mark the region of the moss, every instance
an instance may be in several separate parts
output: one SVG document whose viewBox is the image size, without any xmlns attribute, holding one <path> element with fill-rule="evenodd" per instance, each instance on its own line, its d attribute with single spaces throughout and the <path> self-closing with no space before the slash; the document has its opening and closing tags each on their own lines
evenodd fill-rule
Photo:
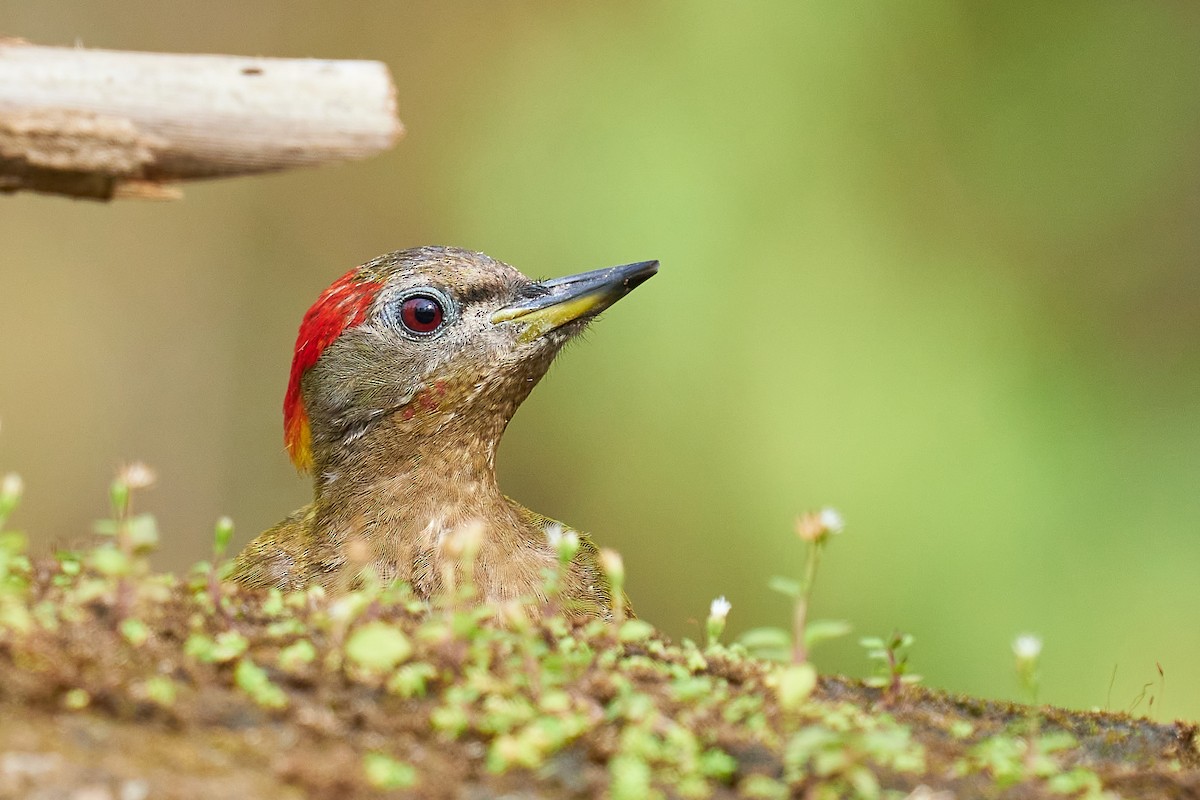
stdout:
<svg viewBox="0 0 1200 800">
<path fill-rule="evenodd" d="M 185 784 L 215 795 L 350 797 L 400 791 L 423 797 L 489 796 L 532 791 L 542 797 L 903 797 L 920 785 L 943 787 L 962 797 L 1098 796 L 1105 789 L 1147 798 L 1186 796 L 1200 788 L 1194 726 L 1160 725 L 1111 714 L 1078 714 L 951 695 L 911 685 L 888 693 L 851 680 L 817 676 L 809 665 L 783 666 L 751 657 L 743 648 L 670 643 L 643 620 L 614 625 L 553 616 L 537 621 L 463 603 L 463 596 L 426 604 L 402 586 L 371 586 L 334 597 L 321 590 L 250 593 L 219 582 L 220 564 L 200 565 L 187 581 L 151 574 L 145 562 L 149 522 L 131 516 L 93 550 L 31 560 L 22 537 L 0 534 L 0 720 L 0 757 L 20 753 L 53 756 L 49 770 L 13 777 L 0 772 L 0 792 L 69 791 L 95 779 L 144 781 L 152 795 L 180 794 Z"/>
</svg>

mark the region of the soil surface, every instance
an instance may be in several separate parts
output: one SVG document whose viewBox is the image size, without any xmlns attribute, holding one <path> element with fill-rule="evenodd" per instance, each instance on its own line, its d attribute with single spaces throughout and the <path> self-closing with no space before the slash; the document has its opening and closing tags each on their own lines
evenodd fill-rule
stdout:
<svg viewBox="0 0 1200 800">
<path fill-rule="evenodd" d="M 477 609 L 460 602 L 431 607 L 398 590 L 362 590 L 332 599 L 321 592 L 248 594 L 217 583 L 201 571 L 190 580 L 100 570 L 86 558 L 65 567 L 59 560 L 25 567 L 19 558 L 0 570 L 0 798 L 346 798 L 390 796 L 433 798 L 839 797 L 988 798 L 1063 797 L 1200 798 L 1200 757 L 1195 726 L 991 702 L 911 686 L 892 693 L 833 676 L 805 686 L 806 671 L 752 658 L 737 648 L 671 644 L 639 620 L 621 625 L 528 619 L 515 609 Z"/>
</svg>

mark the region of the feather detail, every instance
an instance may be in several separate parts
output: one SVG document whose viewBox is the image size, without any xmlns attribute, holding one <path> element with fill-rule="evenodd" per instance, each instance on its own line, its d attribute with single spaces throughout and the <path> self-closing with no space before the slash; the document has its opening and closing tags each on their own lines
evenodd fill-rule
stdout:
<svg viewBox="0 0 1200 800">
<path fill-rule="evenodd" d="M 305 314 L 297 337 L 287 390 L 284 401 L 285 442 L 293 464 L 301 471 L 306 471 L 312 467 L 311 430 L 307 412 L 304 405 L 301 385 L 304 374 L 315 364 L 325 350 L 347 329 L 361 324 L 365 319 L 370 307 L 382 285 L 381 281 L 375 280 L 361 268 L 354 268 L 327 288 Z"/>
</svg>

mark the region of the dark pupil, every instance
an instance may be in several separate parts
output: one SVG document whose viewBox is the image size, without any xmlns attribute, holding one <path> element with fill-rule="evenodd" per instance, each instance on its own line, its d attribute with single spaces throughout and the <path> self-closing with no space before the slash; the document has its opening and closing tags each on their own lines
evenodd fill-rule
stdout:
<svg viewBox="0 0 1200 800">
<path fill-rule="evenodd" d="M 438 306 L 431 300 L 422 298 L 412 302 L 412 314 L 415 321 L 422 325 L 430 325 L 436 323 L 438 314 Z"/>
</svg>

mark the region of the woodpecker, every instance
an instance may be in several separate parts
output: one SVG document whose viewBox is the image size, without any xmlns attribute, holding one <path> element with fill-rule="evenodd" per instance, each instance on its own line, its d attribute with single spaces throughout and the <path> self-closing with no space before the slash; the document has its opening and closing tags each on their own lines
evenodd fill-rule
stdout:
<svg viewBox="0 0 1200 800">
<path fill-rule="evenodd" d="M 527 509 L 502 494 L 494 471 L 495 453 L 506 426 L 564 344 L 583 330 L 590 320 L 657 272 L 658 261 L 646 261 L 535 282 L 514 268 L 480 253 L 456 248 L 429 246 L 388 253 L 349 271 L 327 288 L 304 316 L 298 335 L 284 405 L 285 442 L 293 464 L 312 478 L 314 500 L 256 538 L 237 557 L 232 578 L 244 586 L 295 589 L 316 584 L 330 587 L 351 584 L 368 565 L 382 581 L 404 580 L 423 598 L 439 593 L 447 572 L 446 537 L 467 526 L 482 527 L 473 579 L 484 602 L 544 597 L 545 570 L 556 566 L 559 553 L 547 536 L 561 524 Z M 612 617 L 613 605 L 594 543 L 578 531 L 580 546 L 565 572 L 560 592 L 574 615 Z"/>
</svg>

